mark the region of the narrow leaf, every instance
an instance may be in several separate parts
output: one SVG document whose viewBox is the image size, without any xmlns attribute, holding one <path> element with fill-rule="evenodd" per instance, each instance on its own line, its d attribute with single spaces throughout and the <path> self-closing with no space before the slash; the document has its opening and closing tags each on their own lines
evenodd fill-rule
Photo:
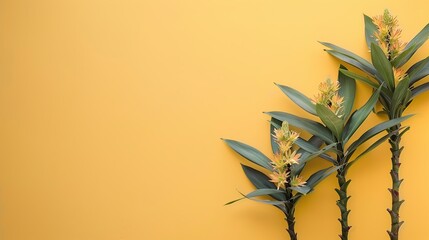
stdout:
<svg viewBox="0 0 429 240">
<path fill-rule="evenodd" d="M 349 155 L 353 154 L 356 149 L 365 142 L 373 137 L 379 133 L 390 128 L 399 124 L 403 121 L 409 118 L 414 115 L 408 115 L 406 116 L 386 121 L 375 126 L 370 129 L 363 134 L 354 142 L 353 142 L 347 150 L 345 155 Z"/>
<path fill-rule="evenodd" d="M 277 129 L 281 128 L 282 122 L 280 120 L 273 118 L 271 118 L 270 125 L 270 135 L 271 147 L 274 154 L 278 153 L 279 151 L 279 147 L 275 140 L 274 134 L 274 130 Z"/>
<path fill-rule="evenodd" d="M 365 155 L 377 147 L 388 139 L 393 135 L 397 133 L 397 131 L 391 131 L 379 139 L 375 142 L 369 147 L 365 150 L 353 160 L 348 163 L 346 169 L 348 169 L 360 159 Z"/>
<path fill-rule="evenodd" d="M 366 42 L 369 50 L 370 48 L 371 50 L 371 43 L 377 43 L 376 39 L 375 39 L 374 35 L 378 30 L 375 24 L 373 23 L 372 18 L 366 15 L 364 15 L 365 31 Z"/>
<path fill-rule="evenodd" d="M 276 84 L 290 99 L 300 107 L 311 114 L 316 115 L 315 106 L 310 99 L 303 94 L 296 90 L 287 86 Z"/>
<path fill-rule="evenodd" d="M 325 106 L 320 104 L 316 104 L 316 110 L 318 115 L 321 120 L 332 132 L 336 137 L 337 139 L 341 139 L 341 135 L 344 127 L 343 124 L 343 120 L 335 115 L 332 111 Z"/>
<path fill-rule="evenodd" d="M 241 164 L 244 172 L 246 176 L 253 185 L 258 189 L 275 189 L 277 188 L 275 184 L 271 182 L 270 183 L 270 178 L 263 173 L 255 169 L 245 165 Z M 281 201 L 285 201 L 286 199 L 284 194 L 271 194 L 270 196 L 277 200 Z"/>
<path fill-rule="evenodd" d="M 413 99 L 419 95 L 427 91 L 428 89 L 429 91 L 429 82 L 425 83 L 411 90 L 412 94 L 411 95 L 411 99 Z"/>
<path fill-rule="evenodd" d="M 405 106 L 407 103 L 407 98 L 406 100 L 409 90 L 409 84 L 410 80 L 409 77 L 406 77 L 398 83 L 398 84 L 394 91 L 392 99 L 392 105 L 390 111 L 394 114 L 401 112 L 400 110 L 401 106 Z"/>
<path fill-rule="evenodd" d="M 228 145 L 230 147 L 239 154 L 248 160 L 268 170 L 272 171 L 271 160 L 258 150 L 248 145 L 234 140 L 224 139 L 223 139 Z"/>
<path fill-rule="evenodd" d="M 319 123 L 308 119 L 299 117 L 288 113 L 282 112 L 268 112 L 265 114 L 267 114 L 281 121 L 286 121 L 291 125 L 299 128 L 321 138 L 329 144 L 334 142 L 332 136 L 331 132 L 326 127 Z"/>
<path fill-rule="evenodd" d="M 312 189 L 310 187 L 306 186 L 303 186 L 299 187 L 289 187 L 289 189 L 296 191 L 304 195 L 305 195 L 311 191 Z"/>
<path fill-rule="evenodd" d="M 320 170 L 310 176 L 306 182 L 307 182 L 306 185 L 313 189 L 314 187 L 331 174 L 339 169 L 338 165 L 333 167 L 331 167 Z"/>
<path fill-rule="evenodd" d="M 343 70 L 348 71 L 346 70 L 348 69 L 341 65 L 340 68 L 338 76 L 338 80 L 340 84 L 339 95 L 343 97 L 344 98 L 343 109 L 343 116 L 342 118 L 346 120 L 350 115 L 352 111 L 354 103 L 356 88 L 356 83 L 355 79 L 351 78 L 343 73 L 341 70 Z"/>
<path fill-rule="evenodd" d="M 372 43 L 371 48 L 371 58 L 375 68 L 376 69 L 378 74 L 375 74 L 379 77 L 384 81 L 391 90 L 394 89 L 394 78 L 392 66 L 388 59 L 386 57 L 383 51 L 378 45 Z"/>
<path fill-rule="evenodd" d="M 335 56 L 333 53 L 338 53 L 344 56 L 345 59 L 350 60 L 355 60 L 350 62 L 343 59 L 340 59 L 356 67 L 373 76 L 375 76 L 376 72 L 376 69 L 368 61 L 357 55 L 345 49 L 330 43 L 324 42 L 319 42 L 323 45 L 327 47 L 332 49 L 333 51 L 332 53 L 327 50 L 327 52 Z"/>
<path fill-rule="evenodd" d="M 400 61 L 395 62 L 395 67 L 400 67 L 408 61 L 421 46 L 425 43 L 429 36 L 429 24 L 427 24 L 412 40 L 408 43 L 404 50 L 402 54 L 407 55 L 403 57 L 402 56 Z M 407 50 L 412 49 L 412 52 Z"/>
<path fill-rule="evenodd" d="M 364 121 L 368 116 L 374 107 L 377 102 L 382 86 L 380 86 L 377 91 L 373 94 L 367 102 L 351 116 L 349 120 L 346 124 L 345 130 L 343 136 L 343 142 L 346 143 L 353 135 L 362 124 Z"/>
<path fill-rule="evenodd" d="M 414 84 L 425 77 L 429 75 L 429 57 L 426 58 L 416 63 L 407 70 L 407 74 L 410 78 L 410 86 Z"/>
</svg>

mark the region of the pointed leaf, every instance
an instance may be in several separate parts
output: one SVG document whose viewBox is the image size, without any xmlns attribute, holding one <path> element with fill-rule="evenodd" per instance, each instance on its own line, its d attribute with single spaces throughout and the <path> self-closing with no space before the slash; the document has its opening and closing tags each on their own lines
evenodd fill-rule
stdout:
<svg viewBox="0 0 429 240">
<path fill-rule="evenodd" d="M 229 205 L 246 198 L 251 200 L 267 204 L 273 205 L 277 205 L 284 204 L 284 202 L 282 201 L 263 200 L 259 199 L 254 199 L 254 197 L 263 196 L 267 196 L 271 194 L 284 194 L 284 192 L 283 190 L 271 189 L 258 189 L 245 195 L 240 192 L 239 192 L 243 197 L 229 202 L 224 205 Z"/>
<path fill-rule="evenodd" d="M 416 83 L 416 82 L 429 75 L 429 57 L 426 58 L 416 63 L 407 70 L 407 74 L 410 78 L 410 86 Z"/>
<path fill-rule="evenodd" d="M 270 182 L 270 178 L 263 173 L 255 169 L 245 165 L 241 164 L 244 172 L 246 176 L 254 186 L 258 189 L 277 189 L 276 185 L 274 183 Z M 277 200 L 281 201 L 285 201 L 286 199 L 284 194 L 271 194 L 270 196 Z"/>
<path fill-rule="evenodd" d="M 274 155 L 275 154 L 279 152 L 279 147 L 275 140 L 274 134 L 274 130 L 277 129 L 281 128 L 282 122 L 280 120 L 273 118 L 271 118 L 270 125 L 270 135 L 271 147 Z"/>
<path fill-rule="evenodd" d="M 383 51 L 378 45 L 372 43 L 371 48 L 371 56 L 372 62 L 377 71 L 377 77 L 380 77 L 387 85 L 389 89 L 394 89 L 394 78 L 392 66 L 388 59 L 386 57 Z"/>
<path fill-rule="evenodd" d="M 348 70 L 342 69 L 339 70 L 339 71 L 348 77 L 358 80 L 359 80 L 368 85 L 374 89 L 378 89 L 380 85 L 378 83 L 374 83 L 374 82 L 370 80 L 370 78 L 357 74 Z"/>
<path fill-rule="evenodd" d="M 411 96 L 411 99 L 415 99 L 414 98 L 422 93 L 427 92 L 425 91 L 429 90 L 429 82 L 425 83 L 417 87 L 410 91 L 412 92 Z"/>
<path fill-rule="evenodd" d="M 378 30 L 375 24 L 373 23 L 372 18 L 366 15 L 364 15 L 365 31 L 366 42 L 369 50 L 370 48 L 371 50 L 371 43 L 377 43 L 376 39 L 375 39 L 374 35 Z"/>
<path fill-rule="evenodd" d="M 296 90 L 287 86 L 276 84 L 291 100 L 304 110 L 310 113 L 311 114 L 316 115 L 315 106 L 310 99 L 303 94 Z"/>
<path fill-rule="evenodd" d="M 353 142 L 347 150 L 345 154 L 345 155 L 349 155 L 353 154 L 356 149 L 365 142 L 373 137 L 379 133 L 390 128 L 399 124 L 414 115 L 408 115 L 406 116 L 386 121 L 375 126 L 370 129 L 363 134 L 354 142 Z"/>
<path fill-rule="evenodd" d="M 285 192 L 284 190 L 272 189 L 258 189 L 246 194 L 247 199 L 248 198 L 249 198 L 261 196 L 268 196 L 272 194 L 285 194 Z"/>
<path fill-rule="evenodd" d="M 344 74 L 341 70 L 347 70 L 348 69 L 341 65 L 340 70 L 338 76 L 338 80 L 340 84 L 339 95 L 343 97 L 344 98 L 343 109 L 343 119 L 347 119 L 350 115 L 352 111 L 354 103 L 356 88 L 356 83 L 355 79 L 351 78 Z"/>
<path fill-rule="evenodd" d="M 327 168 L 318 171 L 310 176 L 306 182 L 307 182 L 306 185 L 313 189 L 314 187 L 331 174 L 339 169 L 339 166 L 335 166 Z"/>
<path fill-rule="evenodd" d="M 341 139 L 341 135 L 344 127 L 343 124 L 343 120 L 335 115 L 332 111 L 325 106 L 320 104 L 316 104 L 316 110 L 318 115 L 321 120 L 332 132 L 336 137 L 337 139 Z"/>
<path fill-rule="evenodd" d="M 319 123 L 308 119 L 299 117 L 288 113 L 282 112 L 268 112 L 265 114 L 267 114 L 281 121 L 286 121 L 291 125 L 299 128 L 321 138 L 329 144 L 334 142 L 332 136 L 331 132 L 326 127 Z"/>
<path fill-rule="evenodd" d="M 391 112 L 395 114 L 396 114 L 403 111 L 397 111 L 402 109 L 399 108 L 406 105 L 408 101 L 406 100 L 409 90 L 409 84 L 410 80 L 409 77 L 407 77 L 397 83 L 398 84 L 394 91 L 392 99 L 392 105 Z"/>
<path fill-rule="evenodd" d="M 248 145 L 234 140 L 224 139 L 223 139 L 228 145 L 230 147 L 239 154 L 250 161 L 268 170 L 272 171 L 271 160 L 258 150 Z"/>
<path fill-rule="evenodd" d="M 343 136 L 343 142 L 346 143 L 353 135 L 362 124 L 364 121 L 368 116 L 374 107 L 377 102 L 381 89 L 382 86 L 378 88 L 378 89 L 362 107 L 352 114 L 352 115 L 349 120 L 346 124 L 345 130 Z"/>
<path fill-rule="evenodd" d="M 306 186 L 302 186 L 298 187 L 289 187 L 289 189 L 296 191 L 304 195 L 305 195 L 311 191 L 312 189 L 310 187 Z"/>
<path fill-rule="evenodd" d="M 396 131 L 391 131 L 379 139 L 375 142 L 369 147 L 365 150 L 358 156 L 353 160 L 348 163 L 346 169 L 348 169 L 357 162 L 357 160 L 361 159 L 362 157 L 377 147 L 382 143 L 386 141 L 388 139 L 393 135 L 396 134 Z"/>
<path fill-rule="evenodd" d="M 327 52 L 336 57 L 356 67 L 369 74 L 373 76 L 375 76 L 376 72 L 376 70 L 373 65 L 366 60 L 359 56 L 345 49 L 330 43 L 324 42 L 319 42 L 323 45 L 327 47 L 333 49 L 331 50 L 327 50 Z"/>
<path fill-rule="evenodd" d="M 407 45 L 401 55 L 406 55 L 402 57 L 401 56 L 401 60 L 396 61 L 394 65 L 397 67 L 400 67 L 406 63 L 421 46 L 425 43 L 429 36 L 429 24 L 427 24 Z M 412 49 L 412 52 L 407 50 Z"/>
<path fill-rule="evenodd" d="M 416 51 L 418 46 L 414 45 L 412 46 L 411 46 L 407 49 L 405 49 L 397 56 L 391 61 L 392 66 L 396 68 L 399 68 L 408 61 L 411 57 Z"/>
<path fill-rule="evenodd" d="M 257 199 L 253 197 L 247 197 L 249 196 L 242 194 L 244 193 L 238 192 L 244 197 L 240 199 L 237 200 L 245 199 L 244 198 L 257 202 L 265 204 L 273 205 L 278 207 L 279 209 L 283 209 L 282 206 L 286 202 L 280 201 L 267 200 Z"/>
</svg>

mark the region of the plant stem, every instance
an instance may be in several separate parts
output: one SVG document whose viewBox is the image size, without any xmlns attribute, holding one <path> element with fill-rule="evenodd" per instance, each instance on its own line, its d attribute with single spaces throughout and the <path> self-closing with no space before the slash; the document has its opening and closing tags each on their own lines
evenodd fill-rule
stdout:
<svg viewBox="0 0 429 240">
<path fill-rule="evenodd" d="M 339 200 L 337 202 L 337 206 L 340 208 L 341 218 L 338 219 L 341 225 L 341 235 L 339 235 L 341 240 L 348 240 L 348 234 L 351 227 L 348 224 L 348 216 L 350 212 L 347 206 L 348 201 L 350 197 L 347 193 L 347 188 L 351 181 L 346 179 L 347 169 L 347 159 L 344 158 L 343 154 L 343 146 L 339 143 L 337 147 L 338 152 L 342 154 L 338 155 L 337 156 L 337 162 L 340 167 L 337 171 L 337 175 L 336 175 L 338 182 L 339 189 L 335 189 L 335 190 L 339 196 Z"/>
<path fill-rule="evenodd" d="M 401 135 L 398 131 L 401 125 L 397 125 L 388 130 L 390 131 L 397 131 L 397 133 L 391 136 L 389 140 L 391 153 L 392 168 L 390 173 L 392 181 L 392 188 L 388 188 L 391 194 L 392 200 L 392 205 L 391 209 L 387 209 L 391 217 L 391 230 L 387 231 L 389 235 L 391 240 L 398 240 L 399 234 L 399 230 L 401 226 L 404 222 L 400 220 L 399 211 L 402 204 L 405 200 L 400 200 L 399 188 L 403 180 L 399 176 L 399 169 L 401 164 L 400 161 L 400 155 L 404 147 L 400 145 Z"/>
<path fill-rule="evenodd" d="M 339 235 L 341 240 L 347 240 L 348 238 L 348 234 L 351 227 L 351 226 L 348 225 L 348 216 L 350 212 L 350 210 L 348 210 L 347 204 L 350 197 L 350 196 L 347 195 L 347 190 L 348 186 L 351 181 L 352 180 L 346 180 L 346 172 L 345 167 L 341 167 L 337 172 L 336 178 L 338 179 L 339 189 L 335 189 L 339 196 L 339 200 L 337 202 L 337 206 L 339 207 L 341 214 L 341 218 L 337 220 L 339 220 L 341 224 L 341 235 Z"/>
<path fill-rule="evenodd" d="M 297 240 L 297 234 L 295 231 L 295 216 L 294 218 L 295 210 L 295 200 L 289 200 L 289 201 L 285 203 L 285 213 L 286 217 L 285 219 L 287 222 L 288 226 L 287 231 L 289 234 L 291 240 Z M 292 191 L 288 189 L 286 191 L 286 199 L 292 199 L 293 197 Z"/>
</svg>

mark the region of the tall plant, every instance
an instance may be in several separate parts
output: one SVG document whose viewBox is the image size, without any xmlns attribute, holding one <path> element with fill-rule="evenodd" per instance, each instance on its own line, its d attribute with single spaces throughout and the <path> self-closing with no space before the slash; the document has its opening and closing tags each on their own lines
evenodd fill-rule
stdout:
<svg viewBox="0 0 429 240">
<path fill-rule="evenodd" d="M 312 191 L 317 184 L 336 170 L 334 167 L 322 169 L 314 173 L 305 181 L 301 175 L 302 170 L 308 161 L 320 155 L 325 156 L 325 152 L 329 151 L 335 144 L 329 145 L 320 150 L 319 149 L 324 142 L 317 137 L 311 137 L 308 142 L 300 138 L 298 133 L 290 130 L 287 122 L 280 123 L 275 120 L 271 123 L 272 134 L 271 139 L 272 147 L 274 154 L 273 158 L 269 158 L 256 149 L 248 145 L 234 140 L 224 139 L 228 146 L 245 158 L 251 162 L 262 167 L 267 174 L 252 167 L 242 164 L 243 171 L 247 177 L 257 189 L 236 200 L 230 202 L 225 205 L 234 203 L 245 198 L 264 203 L 273 205 L 284 213 L 288 227 L 287 231 L 291 240 L 297 240 L 298 236 L 295 227 L 295 208 L 297 203 L 303 196 Z M 297 149 L 295 143 L 297 142 L 311 146 L 315 151 L 307 151 L 302 148 Z M 260 199 L 261 195 L 270 199 Z"/>
<path fill-rule="evenodd" d="M 424 27 L 410 42 L 406 44 L 401 41 L 401 30 L 398 25 L 398 20 L 390 14 L 388 10 L 385 10 L 384 14 L 372 18 L 364 15 L 366 41 L 370 52 L 371 62 L 345 49 L 330 43 L 322 42 L 324 46 L 328 47 L 327 52 L 338 59 L 347 63 L 362 71 L 357 73 L 342 69 L 342 73 L 354 79 L 360 80 L 374 89 L 381 89 L 378 100 L 383 109 L 378 113 L 383 113 L 387 115 L 388 119 L 393 119 L 402 117 L 406 108 L 410 105 L 414 98 L 429 89 L 429 83 L 420 84 L 420 80 L 429 75 L 429 56 L 406 69 L 404 66 L 429 37 L 429 24 Z M 387 210 L 391 218 L 391 228 L 387 231 L 391 240 L 398 240 L 400 227 L 404 223 L 400 219 L 399 211 L 401 206 L 404 201 L 400 197 L 400 186 L 403 180 L 400 178 L 399 171 L 401 164 L 400 156 L 404 147 L 401 144 L 401 138 L 408 128 L 401 129 L 401 124 L 399 123 L 386 129 L 391 135 L 389 139 L 391 155 L 391 161 L 392 167 L 390 173 L 392 181 L 392 186 L 389 190 L 391 194 L 392 203 L 391 208 Z"/>
<path fill-rule="evenodd" d="M 288 113 L 282 112 L 267 112 L 271 117 L 281 121 L 285 121 L 320 138 L 327 144 L 335 144 L 336 159 L 329 156 L 323 156 L 337 168 L 337 174 L 338 188 L 335 189 L 339 196 L 339 200 L 337 202 L 341 215 L 339 219 L 341 226 L 341 230 L 340 239 L 347 240 L 349 231 L 351 227 L 348 223 L 348 216 L 350 212 L 347 205 L 350 197 L 347 192 L 351 180 L 347 178 L 347 173 L 351 166 L 359 159 L 367 153 L 398 132 L 399 129 L 390 132 L 373 143 L 369 147 L 365 148 L 361 154 L 355 155 L 357 149 L 363 147 L 363 144 L 380 133 L 399 124 L 410 116 L 401 117 L 386 121 L 376 125 L 365 132 L 353 142 L 349 143 L 356 132 L 368 116 L 375 105 L 382 89 L 381 86 L 362 107 L 352 112 L 355 98 L 355 80 L 342 73 L 346 68 L 342 66 L 338 77 L 338 81 L 333 82 L 329 80 L 320 84 L 319 89 L 319 94 L 312 100 L 296 90 L 286 86 L 278 85 L 283 92 L 294 102 L 303 109 L 309 113 L 318 117 L 320 122 L 315 121 Z M 315 151 L 313 146 L 303 144 L 299 146 L 310 151 Z"/>
</svg>

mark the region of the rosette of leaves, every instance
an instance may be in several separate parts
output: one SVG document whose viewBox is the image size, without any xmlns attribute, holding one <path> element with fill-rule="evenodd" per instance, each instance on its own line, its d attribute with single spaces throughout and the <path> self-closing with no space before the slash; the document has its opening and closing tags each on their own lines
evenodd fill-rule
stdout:
<svg viewBox="0 0 429 240">
<path fill-rule="evenodd" d="M 378 100 L 382 108 L 378 113 L 387 115 L 388 119 L 393 119 L 401 117 L 406 109 L 416 97 L 429 89 L 429 83 L 425 83 L 421 84 L 421 80 L 429 75 L 429 56 L 413 64 L 408 68 L 404 67 L 417 50 L 425 43 L 429 36 L 429 24 L 424 27 L 413 39 L 406 44 L 401 41 L 401 30 L 398 25 L 396 17 L 391 16 L 387 9 L 383 15 L 372 18 L 364 15 L 365 33 L 367 45 L 370 51 L 370 61 L 334 44 L 322 42 L 324 46 L 329 47 L 325 51 L 336 58 L 357 68 L 359 70 L 354 72 L 343 69 L 342 73 L 354 79 L 360 80 L 369 86 L 374 90 L 381 89 Z M 390 173 L 392 181 L 392 186 L 389 190 L 391 194 L 392 202 L 391 208 L 387 209 L 391 218 L 391 229 L 387 231 L 391 240 L 397 240 L 399 236 L 399 229 L 403 223 L 399 217 L 399 211 L 403 201 L 400 197 L 400 186 L 403 180 L 400 178 L 399 169 L 401 165 L 400 156 L 403 149 L 401 145 L 401 138 L 408 128 L 401 129 L 401 123 L 386 129 L 391 135 L 389 141 L 390 145 L 392 167 Z"/>
<path fill-rule="evenodd" d="M 322 92 L 322 96 L 316 97 L 316 103 L 298 91 L 287 86 L 277 85 L 291 100 L 304 110 L 320 119 L 320 121 L 315 121 L 288 113 L 282 112 L 267 112 L 271 117 L 280 121 L 286 121 L 290 124 L 315 136 L 322 140 L 324 145 L 335 144 L 335 158 L 325 154 L 323 157 L 337 167 L 337 174 L 338 188 L 335 189 L 339 196 L 337 203 L 341 214 L 339 220 L 341 224 L 341 233 L 340 238 L 344 240 L 348 239 L 348 234 L 351 227 L 348 223 L 349 210 L 347 204 L 350 197 L 346 192 L 351 180 L 347 178 L 347 172 L 354 163 L 398 131 L 393 131 L 379 138 L 369 146 L 363 145 L 369 140 L 388 129 L 399 124 L 411 116 L 406 116 L 386 121 L 376 125 L 368 130 L 351 142 L 356 132 L 371 112 L 375 105 L 382 89 L 378 88 L 365 104 L 360 108 L 353 111 L 356 88 L 356 84 L 354 79 L 347 76 L 342 72 L 348 70 L 342 65 L 338 77 L 338 86 L 329 81 L 325 82 L 320 88 Z M 305 142 L 297 141 L 297 145 L 306 150 L 312 152 L 317 150 L 314 146 Z M 355 154 L 360 147 L 362 151 L 360 154 Z"/>
<path fill-rule="evenodd" d="M 313 136 L 307 141 L 303 139 L 298 140 L 308 146 L 312 150 L 306 150 L 302 148 L 293 151 L 293 143 L 298 139 L 296 134 L 294 140 L 284 144 L 275 136 L 277 131 L 288 129 L 287 123 L 274 120 L 271 125 L 271 143 L 273 152 L 276 157 L 272 160 L 255 148 L 238 141 L 227 139 L 223 139 L 233 150 L 252 163 L 257 165 L 261 168 L 261 171 L 251 166 L 242 164 L 242 168 L 245 174 L 250 181 L 257 189 L 247 194 L 242 194 L 243 197 L 227 203 L 226 205 L 231 204 L 243 199 L 248 199 L 263 203 L 272 205 L 283 212 L 288 226 L 287 231 L 291 240 L 297 240 L 298 238 L 295 228 L 295 209 L 298 202 L 303 196 L 314 190 L 315 186 L 332 173 L 336 171 L 337 167 L 331 167 L 320 170 L 314 173 L 305 181 L 302 180 L 301 173 L 307 162 L 319 156 L 325 156 L 327 151 L 333 148 L 335 144 L 328 145 L 319 150 L 323 142 L 320 138 Z M 284 156 L 281 152 L 289 151 L 287 159 L 280 163 L 278 158 Z M 286 147 L 286 150 L 280 149 Z"/>
</svg>

